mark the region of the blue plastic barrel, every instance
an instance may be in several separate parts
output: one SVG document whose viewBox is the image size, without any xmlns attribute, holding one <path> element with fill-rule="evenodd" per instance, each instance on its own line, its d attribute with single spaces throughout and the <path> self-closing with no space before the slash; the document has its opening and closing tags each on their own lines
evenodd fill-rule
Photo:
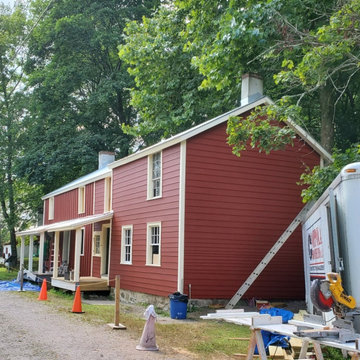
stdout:
<svg viewBox="0 0 360 360">
<path fill-rule="evenodd" d="M 169 294 L 170 302 L 170 317 L 173 319 L 186 319 L 187 314 L 187 310 L 188 296 L 180 293 L 176 292 L 170 295 Z"/>
</svg>

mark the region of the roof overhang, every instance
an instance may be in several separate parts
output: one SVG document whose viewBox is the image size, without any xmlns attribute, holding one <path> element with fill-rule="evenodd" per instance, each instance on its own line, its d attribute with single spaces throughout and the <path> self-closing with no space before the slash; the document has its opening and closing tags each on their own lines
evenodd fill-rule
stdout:
<svg viewBox="0 0 360 360">
<path fill-rule="evenodd" d="M 55 196 L 78 188 L 105 178 L 111 176 L 112 170 L 107 167 L 103 168 L 95 171 L 82 177 L 75 180 L 67 184 L 62 187 L 51 192 L 43 196 L 41 199 L 44 200 Z"/>
<path fill-rule="evenodd" d="M 108 167 L 112 169 L 126 164 L 152 154 L 160 151 L 164 149 L 182 142 L 205 131 L 210 129 L 229 120 L 230 117 L 239 116 L 254 109 L 259 106 L 275 104 L 269 97 L 265 96 L 253 102 L 243 106 L 234 109 L 215 118 L 211 119 L 192 128 L 146 148 L 138 152 L 118 160 L 108 165 Z M 286 124 L 293 129 L 295 133 L 317 152 L 324 160 L 332 162 L 333 160 L 330 154 L 309 134 L 292 120 L 288 117 Z"/>
<path fill-rule="evenodd" d="M 98 214 L 69 220 L 55 223 L 41 226 L 32 228 L 22 231 L 16 232 L 16 236 L 38 235 L 44 232 L 67 231 L 72 230 L 83 227 L 83 226 L 98 222 L 104 221 L 112 219 L 113 215 L 113 211 L 112 211 L 101 214 Z"/>
</svg>

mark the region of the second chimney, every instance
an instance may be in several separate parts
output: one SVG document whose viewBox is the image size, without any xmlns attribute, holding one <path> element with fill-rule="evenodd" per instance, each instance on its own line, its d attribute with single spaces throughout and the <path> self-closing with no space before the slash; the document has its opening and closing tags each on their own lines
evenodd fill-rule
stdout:
<svg viewBox="0 0 360 360">
<path fill-rule="evenodd" d="M 103 168 L 112 162 L 116 161 L 115 160 L 115 153 L 113 152 L 104 151 L 100 151 L 98 155 L 98 169 L 102 169 Z"/>
<path fill-rule="evenodd" d="M 259 75 L 250 73 L 247 73 L 242 76 L 241 97 L 241 106 L 244 106 L 253 102 L 257 100 L 263 96 L 263 81 L 261 77 Z"/>
</svg>

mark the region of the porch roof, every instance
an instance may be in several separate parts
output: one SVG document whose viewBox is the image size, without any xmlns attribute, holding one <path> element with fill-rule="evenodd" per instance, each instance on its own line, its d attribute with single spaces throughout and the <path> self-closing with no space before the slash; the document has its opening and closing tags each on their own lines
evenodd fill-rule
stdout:
<svg viewBox="0 0 360 360">
<path fill-rule="evenodd" d="M 92 215 L 84 217 L 63 221 L 41 226 L 30 228 L 26 230 L 16 232 L 16 236 L 37 235 L 43 232 L 49 232 L 62 231 L 73 230 L 80 227 L 90 224 L 102 221 L 109 220 L 113 217 L 113 211 L 104 213 Z"/>
</svg>

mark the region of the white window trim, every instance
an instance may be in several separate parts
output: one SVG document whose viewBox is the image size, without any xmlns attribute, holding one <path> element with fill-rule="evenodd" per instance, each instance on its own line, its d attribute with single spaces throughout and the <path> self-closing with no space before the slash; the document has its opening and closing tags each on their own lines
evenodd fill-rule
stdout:
<svg viewBox="0 0 360 360">
<path fill-rule="evenodd" d="M 101 257 L 101 252 L 102 236 L 102 231 L 94 231 L 93 234 L 93 254 L 91 254 L 95 257 Z M 96 253 L 96 244 L 95 237 L 98 236 L 99 236 L 100 240 L 99 247 L 99 253 Z"/>
<path fill-rule="evenodd" d="M 133 225 L 124 225 L 123 227 L 122 225 L 121 246 L 121 260 L 120 262 L 121 264 L 132 265 L 133 251 Z M 127 230 L 131 230 L 131 236 L 130 255 L 130 261 L 126 261 L 125 258 L 125 245 L 126 247 L 125 240 L 125 231 Z"/>
<path fill-rule="evenodd" d="M 146 266 L 150 266 L 159 267 L 161 266 L 161 245 L 162 233 L 161 222 L 150 222 L 152 223 L 147 223 L 147 231 L 146 250 Z M 160 227 L 159 228 L 159 264 L 152 264 L 150 258 L 151 254 L 150 250 L 151 244 L 150 245 L 151 239 L 151 228 L 156 226 Z"/>
<path fill-rule="evenodd" d="M 162 197 L 162 186 L 163 172 L 163 168 L 162 151 L 154 153 L 148 156 L 148 161 L 147 182 L 147 200 L 151 200 L 158 199 Z M 161 170 L 160 173 L 160 188 L 159 195 L 155 197 L 153 195 L 152 197 L 153 189 L 152 175 L 153 157 L 154 155 L 159 153 L 160 155 Z"/>
<path fill-rule="evenodd" d="M 104 212 L 106 212 L 111 211 L 112 205 L 112 196 L 111 192 L 112 188 L 112 178 L 110 177 L 108 177 L 104 179 Z"/>
<path fill-rule="evenodd" d="M 54 197 L 50 197 L 48 203 L 48 220 L 53 220 L 54 218 L 54 209 L 55 201 Z"/>
<path fill-rule="evenodd" d="M 81 228 L 81 235 L 80 252 L 80 256 L 84 256 L 85 252 L 85 228 L 83 228 L 85 227 Z"/>
<path fill-rule="evenodd" d="M 85 213 L 85 186 L 82 186 L 78 188 L 78 214 L 82 214 Z"/>
</svg>

